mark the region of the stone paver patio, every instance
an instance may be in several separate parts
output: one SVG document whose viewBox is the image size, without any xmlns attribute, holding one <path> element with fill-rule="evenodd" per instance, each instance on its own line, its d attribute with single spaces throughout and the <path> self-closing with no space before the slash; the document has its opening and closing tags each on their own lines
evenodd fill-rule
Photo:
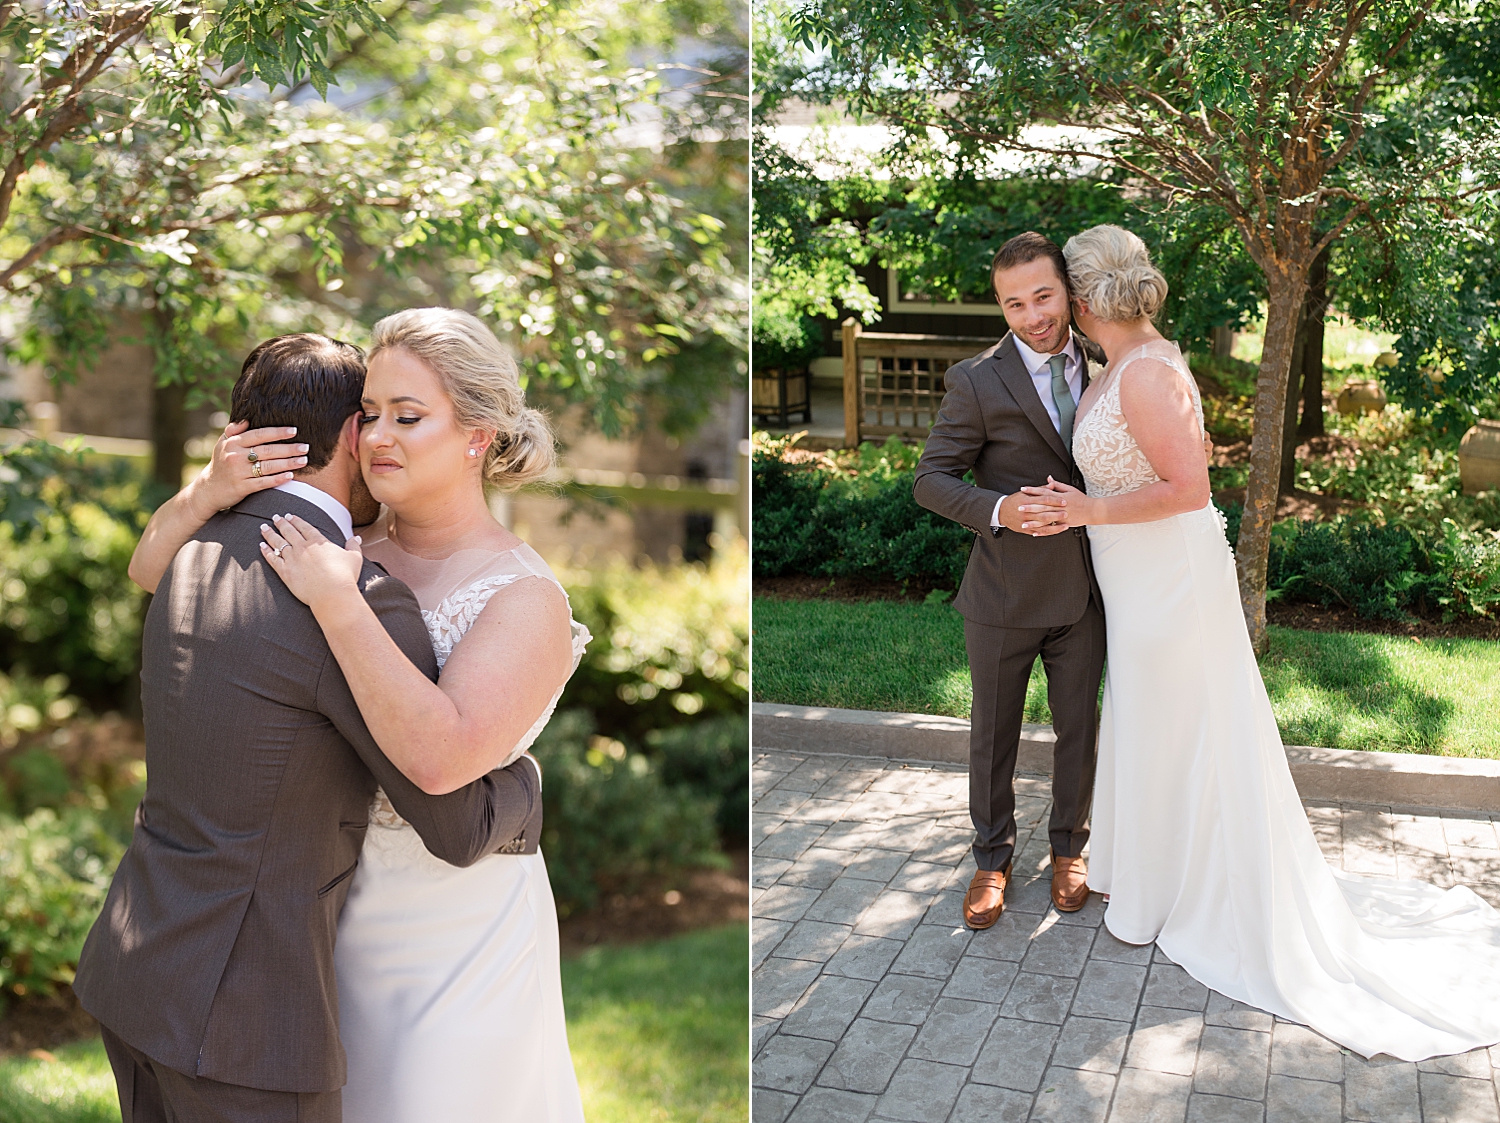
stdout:
<svg viewBox="0 0 1500 1123">
<path fill-rule="evenodd" d="M 753 1123 L 1019 1123 L 1028 1119 L 1085 1123 L 1338 1123 L 1500 1123 L 1500 1047 L 1415 1064 L 1349 1054 L 1318 1034 L 1211 993 L 1153 948 L 1117 942 L 1102 926 L 1103 902 L 1096 893 L 1081 912 L 1064 916 L 1049 906 L 1048 779 L 1017 777 L 1019 844 L 1006 911 L 994 929 L 974 934 L 961 924 L 960 901 L 973 869 L 965 771 L 948 765 L 907 765 L 869 757 L 757 752 L 753 777 Z M 1326 855 L 1347 870 L 1466 884 L 1500 906 L 1500 840 L 1493 817 L 1368 805 L 1309 803 L 1308 812 Z"/>
</svg>

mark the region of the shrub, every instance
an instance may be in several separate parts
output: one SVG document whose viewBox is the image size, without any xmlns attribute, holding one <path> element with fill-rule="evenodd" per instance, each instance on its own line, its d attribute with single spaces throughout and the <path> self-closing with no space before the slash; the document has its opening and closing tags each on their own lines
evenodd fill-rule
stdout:
<svg viewBox="0 0 1500 1123">
<path fill-rule="evenodd" d="M 1441 538 L 1430 551 L 1433 574 L 1427 585 L 1428 597 L 1446 619 L 1458 616 L 1488 616 L 1500 603 L 1500 536 L 1492 531 L 1466 532 L 1451 519 L 1444 519 Z"/>
<path fill-rule="evenodd" d="M 622 741 L 633 751 L 659 756 L 651 741 L 652 733 L 727 719 L 743 722 L 748 706 L 749 673 L 748 662 L 749 614 L 745 592 L 747 560 L 743 551 L 718 558 L 710 565 L 635 568 L 621 564 L 604 570 L 562 572 L 575 617 L 589 627 L 594 637 L 558 708 L 583 708 L 592 712 L 601 735 Z M 716 795 L 718 790 L 710 785 L 703 794 Z"/>
<path fill-rule="evenodd" d="M 1424 518 L 1413 523 L 1372 521 L 1370 516 L 1344 516 L 1324 522 L 1282 521 L 1273 528 L 1266 584 L 1272 597 L 1348 608 L 1364 619 L 1401 620 L 1416 616 L 1447 620 L 1492 616 L 1500 604 L 1500 532 L 1465 528 L 1447 517 L 1434 527 Z M 1241 505 L 1225 505 L 1229 540 L 1235 542 L 1242 513 Z"/>
<path fill-rule="evenodd" d="M 657 730 L 648 735 L 647 743 L 660 763 L 662 780 L 669 785 L 684 785 L 696 792 L 716 798 L 718 807 L 716 821 L 721 838 L 732 844 L 743 844 L 748 838 L 749 804 L 749 731 L 746 716 L 738 715 Z"/>
<path fill-rule="evenodd" d="M 144 593 L 128 579 L 126 569 L 139 534 L 139 483 L 119 461 L 101 465 L 48 446 L 23 445 L 0 456 L 0 598 L 0 666 L 40 679 L 55 674 L 66 675 L 74 692 L 99 710 L 133 705 Z"/>
<path fill-rule="evenodd" d="M 593 719 L 585 710 L 558 711 L 532 750 L 544 768 L 544 822 L 542 842 L 560 917 L 593 906 L 604 888 L 627 893 L 639 888 L 646 878 L 680 868 L 724 864 L 716 846 L 715 801 L 684 784 L 670 785 L 664 780 L 662 767 L 642 753 L 629 751 L 621 741 L 596 734 Z"/>
<path fill-rule="evenodd" d="M 1376 525 L 1338 518 L 1330 522 L 1292 524 L 1290 533 L 1280 534 L 1268 573 L 1268 584 L 1290 597 L 1326 606 L 1342 605 L 1369 619 L 1402 619 L 1422 592 L 1424 560 L 1417 538 L 1405 527 Z"/>
<path fill-rule="evenodd" d="M 58 983 L 71 983 L 83 941 L 99 910 L 123 848 L 90 810 L 75 807 L 60 814 L 46 807 L 20 820 L 0 815 L 0 991 L 18 995 L 49 993 Z"/>
<path fill-rule="evenodd" d="M 823 352 L 823 330 L 820 321 L 810 316 L 800 316 L 758 304 L 752 318 L 752 361 L 757 370 L 780 368 L 790 371 L 803 370 Z"/>
<path fill-rule="evenodd" d="M 920 507 L 911 496 L 920 451 L 891 438 L 883 447 L 865 443 L 856 453 L 797 458 L 789 440 L 760 440 L 752 461 L 754 564 L 757 575 L 804 574 L 826 576 L 860 576 L 898 580 L 925 579 L 956 586 L 963 576 L 973 535 L 954 522 Z"/>
</svg>

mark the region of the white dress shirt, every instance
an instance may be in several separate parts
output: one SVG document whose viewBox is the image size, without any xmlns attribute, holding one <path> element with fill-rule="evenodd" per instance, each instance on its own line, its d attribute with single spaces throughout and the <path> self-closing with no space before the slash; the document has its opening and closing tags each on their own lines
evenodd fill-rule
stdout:
<svg viewBox="0 0 1500 1123">
<path fill-rule="evenodd" d="M 277 486 L 273 490 L 289 493 L 314 504 L 330 516 L 343 535 L 344 541 L 337 544 L 344 545 L 353 535 L 353 527 L 351 514 L 346 507 L 327 493 L 300 480 L 293 480 Z"/>
<path fill-rule="evenodd" d="M 1055 429 L 1061 434 L 1061 422 L 1052 392 L 1052 377 L 1048 361 L 1051 355 L 1034 351 L 1012 332 L 1017 351 L 1029 373 L 1038 395 Z M 1064 369 L 1064 377 L 1076 403 L 1081 400 L 1083 385 L 1083 368 L 1076 341 L 1070 334 L 1062 353 L 1067 359 Z M 995 505 L 992 516 L 992 531 L 1001 527 L 1000 506 L 1006 496 L 1002 495 Z"/>
</svg>

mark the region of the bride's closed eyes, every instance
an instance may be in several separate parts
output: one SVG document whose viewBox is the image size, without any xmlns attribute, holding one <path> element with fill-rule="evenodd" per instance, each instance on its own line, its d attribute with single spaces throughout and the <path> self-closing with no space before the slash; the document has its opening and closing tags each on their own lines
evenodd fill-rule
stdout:
<svg viewBox="0 0 1500 1123">
<path fill-rule="evenodd" d="M 423 418 L 416 416 L 398 416 L 395 420 L 398 424 L 407 425 L 414 425 Z M 363 426 L 379 419 L 379 414 L 361 414 L 359 424 Z"/>
</svg>

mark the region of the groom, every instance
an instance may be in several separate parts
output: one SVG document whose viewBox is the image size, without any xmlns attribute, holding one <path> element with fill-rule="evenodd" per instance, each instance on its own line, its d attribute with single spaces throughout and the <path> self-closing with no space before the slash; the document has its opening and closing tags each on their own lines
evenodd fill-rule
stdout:
<svg viewBox="0 0 1500 1123">
<path fill-rule="evenodd" d="M 333 955 L 337 919 L 356 867 L 377 782 L 437 857 L 462 867 L 493 851 L 534 852 L 540 827 L 540 777 L 527 759 L 442 797 L 426 796 L 388 761 L 371 738 L 315 619 L 260 557 L 261 524 L 292 510 L 339 543 L 352 534 L 350 508 L 362 487 L 356 445 L 365 365 L 357 349 L 319 336 L 297 335 L 268 340 L 251 352 L 232 394 L 233 416 L 253 426 L 293 425 L 308 447 L 308 466 L 288 485 L 254 494 L 209 521 L 180 551 L 156 591 L 145 621 L 141 678 L 149 779 L 134 834 L 80 958 L 75 990 L 84 1008 L 98 1018 L 117 1082 L 124 1123 L 339 1123 L 346 1062 L 340 1043 Z M 367 559 L 359 580 L 366 600 L 407 657 L 431 679 L 438 677 L 432 646 L 413 593 Z"/>
<path fill-rule="evenodd" d="M 1097 736 L 1097 699 L 1105 654 L 1104 617 L 1085 530 L 1044 526 L 1023 528 L 1023 523 L 1048 522 L 1048 516 L 1022 512 L 1021 486 L 1045 484 L 1049 477 L 1085 488 L 1070 449 L 1077 404 L 1090 378 L 1081 338 L 1072 331 L 1066 261 L 1056 243 L 1030 231 L 1005 242 L 992 262 L 992 284 L 1011 332 L 995 346 L 947 370 L 942 406 L 917 468 L 913 495 L 919 504 L 963 525 L 977 535 L 954 606 L 965 618 L 965 639 L 973 689 L 970 754 L 970 802 L 977 869 L 963 902 L 964 922 L 973 929 L 989 928 L 1002 914 L 1016 840 L 1014 773 L 1030 671 L 1038 655 L 1044 662 L 1054 729 L 1053 805 L 1049 826 L 1052 861 L 1051 899 L 1059 911 L 1078 911 L 1088 899 L 1087 870 L 1081 854 L 1088 838 Z"/>
</svg>

